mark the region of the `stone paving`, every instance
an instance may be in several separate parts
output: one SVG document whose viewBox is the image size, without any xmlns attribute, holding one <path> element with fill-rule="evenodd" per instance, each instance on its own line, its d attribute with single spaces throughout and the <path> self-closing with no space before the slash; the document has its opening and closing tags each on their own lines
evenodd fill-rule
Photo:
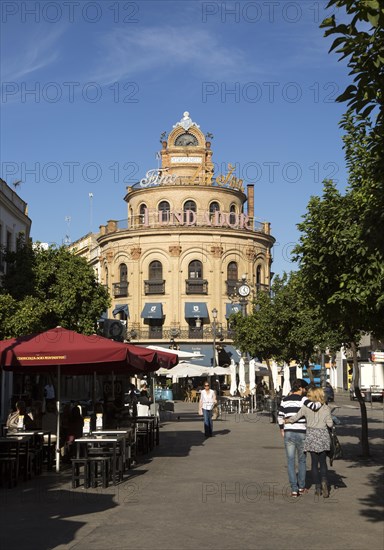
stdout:
<svg viewBox="0 0 384 550">
<path fill-rule="evenodd" d="M 382 514 L 383 472 L 383 405 L 378 403 L 367 404 L 372 458 L 364 461 L 359 458 L 360 413 L 358 404 L 336 395 L 337 414 L 341 421 L 338 431 L 345 457 L 330 468 L 331 494 L 329 499 L 315 497 L 313 487 L 307 495 L 295 500 L 290 498 L 283 442 L 276 425 L 272 423 L 268 413 L 248 414 L 228 414 L 214 423 L 215 437 L 204 439 L 201 419 L 197 414 L 197 404 L 176 402 L 174 413 L 163 419 L 159 446 L 132 470 L 132 475 L 119 485 L 105 489 L 71 489 L 69 470 L 44 474 L 13 489 L 0 489 L 1 509 L 0 550 L 30 550 L 69 549 L 82 550 L 197 549 L 296 549 L 298 545 L 315 549 L 340 550 L 384 550 Z"/>
</svg>

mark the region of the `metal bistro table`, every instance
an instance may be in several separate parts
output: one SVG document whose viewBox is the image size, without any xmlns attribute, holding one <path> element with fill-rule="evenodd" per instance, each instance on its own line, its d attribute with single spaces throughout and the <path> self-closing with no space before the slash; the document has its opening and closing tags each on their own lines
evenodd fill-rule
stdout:
<svg viewBox="0 0 384 550">
<path fill-rule="evenodd" d="M 118 480 L 122 479 L 123 473 L 122 469 L 116 467 L 117 461 L 120 466 L 119 453 L 124 459 L 126 434 L 124 433 L 108 435 L 95 435 L 95 431 L 91 436 L 84 436 L 75 440 L 77 447 L 77 459 L 80 459 L 82 454 L 87 458 L 89 457 L 89 445 L 92 444 L 92 450 L 99 447 L 100 449 L 100 456 L 102 456 L 103 452 L 102 448 L 106 446 L 110 448 L 112 444 L 112 481 L 115 486 Z"/>
<path fill-rule="evenodd" d="M 125 428 L 100 430 L 96 429 L 93 433 L 93 435 L 111 436 L 116 435 L 121 435 L 125 436 L 125 442 L 123 463 L 129 470 L 133 459 L 133 448 L 135 444 L 134 437 L 135 429 L 132 427 L 127 427 Z"/>
<path fill-rule="evenodd" d="M 159 445 L 159 420 L 157 416 L 138 416 L 135 418 L 137 429 L 137 436 L 143 436 L 143 451 L 148 452 L 153 449 L 154 445 Z"/>
<path fill-rule="evenodd" d="M 229 401 L 231 404 L 232 406 L 232 402 L 234 405 L 237 401 L 238 414 L 242 413 L 241 412 L 241 403 L 243 399 L 243 398 L 236 396 L 225 396 L 225 400 Z"/>
</svg>

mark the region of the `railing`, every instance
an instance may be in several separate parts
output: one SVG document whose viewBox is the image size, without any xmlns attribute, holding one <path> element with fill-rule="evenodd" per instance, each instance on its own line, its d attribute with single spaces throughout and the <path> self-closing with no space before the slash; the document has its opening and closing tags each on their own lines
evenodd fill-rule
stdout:
<svg viewBox="0 0 384 550">
<path fill-rule="evenodd" d="M 152 339 L 163 340 L 166 347 L 170 344 L 170 342 L 177 344 L 178 341 L 187 340 L 198 340 L 206 342 L 213 342 L 213 328 L 209 325 L 201 327 L 183 327 L 176 330 L 174 327 L 166 326 L 140 327 L 132 325 L 128 326 L 127 335 L 131 341 L 150 340 Z M 216 332 L 216 338 L 218 346 L 221 342 L 232 341 L 234 332 L 229 329 L 225 329 L 217 327 Z"/>
<path fill-rule="evenodd" d="M 204 295 L 208 294 L 208 281 L 203 279 L 187 279 L 186 282 L 186 294 L 189 295 L 195 294 L 200 294 Z"/>
<path fill-rule="evenodd" d="M 113 294 L 115 298 L 118 297 L 127 297 L 128 295 L 128 282 L 122 282 L 118 283 L 113 283 Z"/>
<path fill-rule="evenodd" d="M 145 280 L 144 283 L 144 289 L 145 295 L 164 294 L 165 294 L 165 280 Z"/>
<path fill-rule="evenodd" d="M 153 219 L 145 220 L 142 215 L 137 215 L 135 216 L 131 216 L 127 219 L 119 220 L 115 221 L 115 231 L 128 230 L 126 229 L 136 230 L 140 229 L 144 230 L 158 228 L 170 229 L 169 227 L 179 228 L 184 226 L 178 222 L 166 221 L 159 221 L 158 216 Z M 231 227 L 235 230 L 240 230 L 249 233 L 249 230 L 265 234 L 269 234 L 270 229 L 268 223 L 258 221 L 251 217 L 248 225 L 250 229 Z M 204 224 L 198 224 L 194 225 L 185 226 L 189 229 L 193 228 L 197 230 L 204 229 Z M 216 228 L 222 230 L 222 226 Z M 111 232 L 111 229 L 106 232 Z"/>
</svg>

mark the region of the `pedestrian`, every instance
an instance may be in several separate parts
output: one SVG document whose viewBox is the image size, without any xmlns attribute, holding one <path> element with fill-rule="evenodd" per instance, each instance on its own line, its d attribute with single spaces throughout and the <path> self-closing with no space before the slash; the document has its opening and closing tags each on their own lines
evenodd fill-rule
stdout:
<svg viewBox="0 0 384 550">
<path fill-rule="evenodd" d="M 319 409 L 315 411 L 303 406 L 298 413 L 284 421 L 289 424 L 299 421 L 302 417 L 306 419 L 306 436 L 304 444 L 304 452 L 310 452 L 311 458 L 311 463 L 312 483 L 315 484 L 315 495 L 319 496 L 322 494 L 324 498 L 329 498 L 328 473 L 326 458 L 326 454 L 330 449 L 330 436 L 327 427 L 332 428 L 333 422 L 330 408 L 326 403 L 326 396 L 323 388 L 315 388 L 308 391 L 307 395 L 310 401 L 321 404 Z"/>
<path fill-rule="evenodd" d="M 295 498 L 307 492 L 305 484 L 306 478 L 306 456 L 304 450 L 304 444 L 306 433 L 306 426 L 305 417 L 301 418 L 294 423 L 290 424 L 285 424 L 285 420 L 293 416 L 300 411 L 303 406 L 316 410 L 321 407 L 321 404 L 310 401 L 306 396 L 306 387 L 309 385 L 302 379 L 298 379 L 293 382 L 290 394 L 281 401 L 278 411 L 278 422 L 281 434 L 284 439 L 284 444 L 287 458 L 288 476 L 289 482 L 291 486 L 291 497 Z M 296 456 L 297 454 L 298 472 L 296 474 Z"/>
<path fill-rule="evenodd" d="M 217 399 L 214 390 L 210 389 L 210 385 L 207 380 L 204 384 L 204 389 L 202 389 L 200 394 L 199 409 L 199 414 L 203 416 L 205 437 L 213 437 L 213 408 L 217 403 Z"/>
</svg>

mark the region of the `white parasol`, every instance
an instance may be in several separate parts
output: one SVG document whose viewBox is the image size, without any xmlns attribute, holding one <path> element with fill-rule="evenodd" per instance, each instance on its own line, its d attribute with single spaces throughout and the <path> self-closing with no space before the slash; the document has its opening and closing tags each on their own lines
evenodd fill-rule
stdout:
<svg viewBox="0 0 384 550">
<path fill-rule="evenodd" d="M 244 394 L 246 389 L 245 372 L 245 362 L 243 357 L 241 357 L 239 363 L 239 380 L 238 389 L 240 393 L 240 394 Z"/>
<path fill-rule="evenodd" d="M 284 379 L 283 387 L 282 392 L 282 396 L 286 396 L 290 393 L 291 389 L 290 378 L 290 370 L 288 364 L 287 365 L 285 362 L 283 371 Z"/>
<path fill-rule="evenodd" d="M 236 364 L 234 360 L 232 358 L 231 360 L 229 369 L 231 378 L 230 393 L 233 397 L 236 393 L 237 388 L 236 377 Z"/>
</svg>

